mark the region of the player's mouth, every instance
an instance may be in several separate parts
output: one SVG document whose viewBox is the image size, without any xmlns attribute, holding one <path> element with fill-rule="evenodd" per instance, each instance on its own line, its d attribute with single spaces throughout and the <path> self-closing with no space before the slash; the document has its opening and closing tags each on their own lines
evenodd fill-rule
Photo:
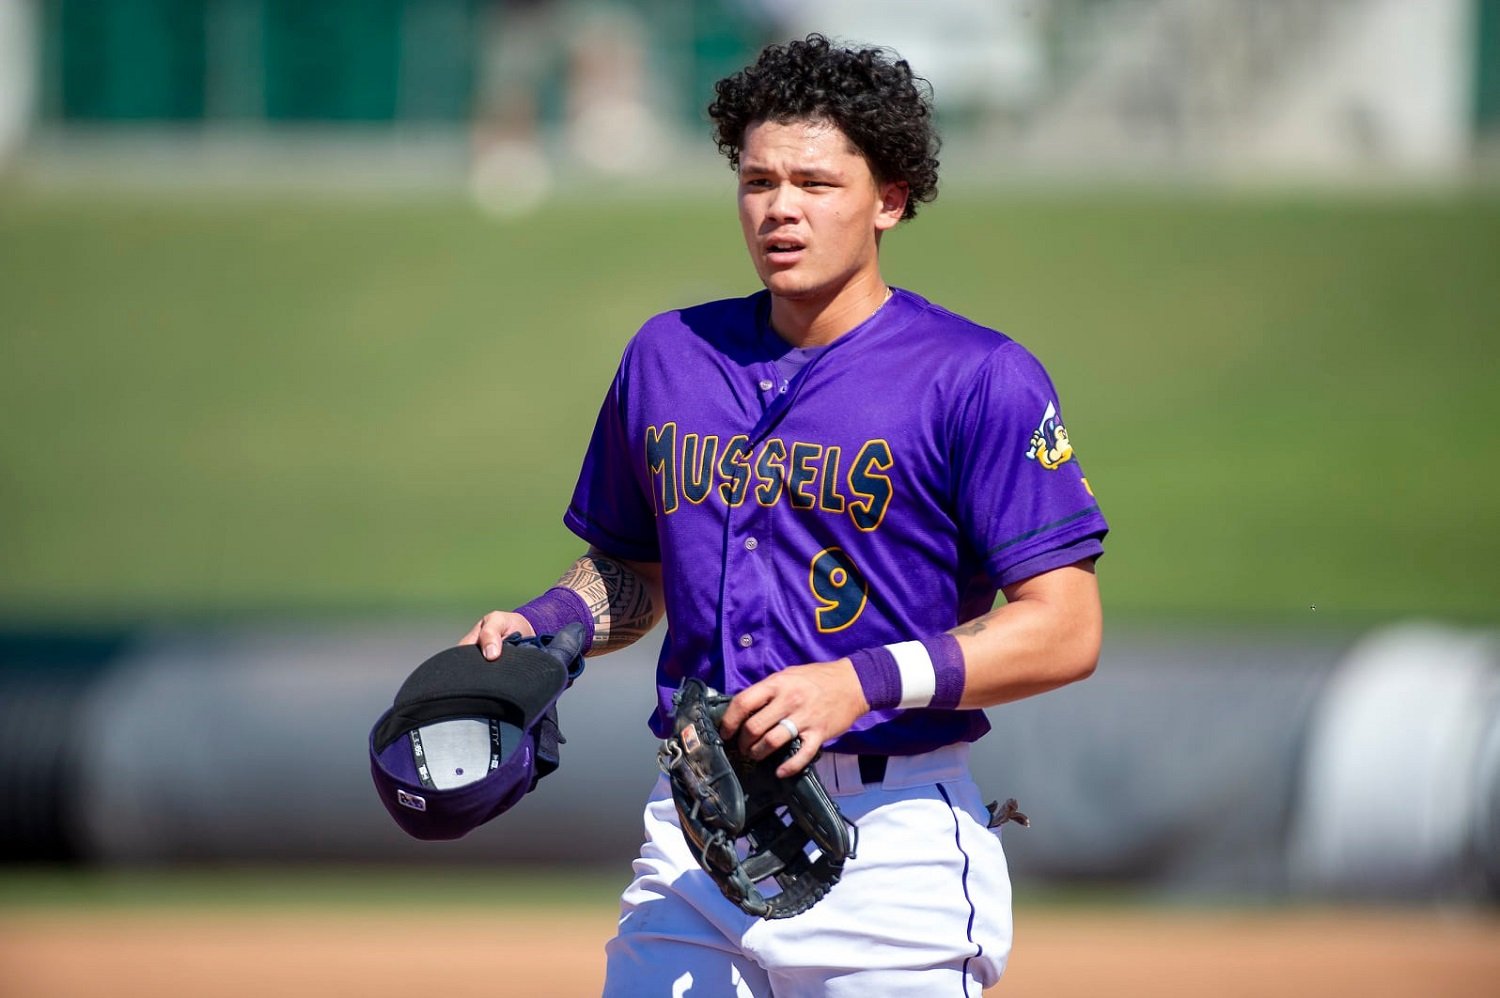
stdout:
<svg viewBox="0 0 1500 998">
<path fill-rule="evenodd" d="M 801 243 L 793 240 L 773 239 L 764 242 L 764 253 L 768 261 L 779 264 L 788 264 L 795 263 L 807 248 Z"/>
</svg>

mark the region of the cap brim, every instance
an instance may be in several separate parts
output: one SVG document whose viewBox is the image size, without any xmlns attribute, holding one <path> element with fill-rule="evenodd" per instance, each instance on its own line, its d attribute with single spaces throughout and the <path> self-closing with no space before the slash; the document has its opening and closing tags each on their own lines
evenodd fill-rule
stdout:
<svg viewBox="0 0 1500 998">
<path fill-rule="evenodd" d="M 486 660 L 476 645 L 462 645 L 442 650 L 418 666 L 398 690 L 393 707 L 376 727 L 375 742 L 378 750 L 383 750 L 406 732 L 436 721 L 468 717 L 494 718 L 528 731 L 565 690 L 569 681 L 568 666 L 540 649 L 523 645 L 506 644 L 498 661 Z"/>
</svg>

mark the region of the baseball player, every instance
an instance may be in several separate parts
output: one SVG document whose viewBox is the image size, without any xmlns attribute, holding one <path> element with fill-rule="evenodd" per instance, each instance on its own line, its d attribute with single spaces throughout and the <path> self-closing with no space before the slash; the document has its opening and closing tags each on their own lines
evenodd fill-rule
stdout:
<svg viewBox="0 0 1500 998">
<path fill-rule="evenodd" d="M 754 64 L 718 83 L 709 116 L 738 181 L 738 220 L 763 291 L 651 317 L 629 343 L 604 399 L 565 522 L 590 548 L 551 590 L 512 612 L 490 612 L 463 638 L 494 659 L 506 634 L 555 631 L 573 620 L 586 625 L 593 655 L 629 645 L 667 615 L 652 730 L 668 735 L 672 693 L 687 676 L 734 695 L 720 729 L 758 759 L 801 737 L 803 746 L 780 767 L 784 776 L 812 764 L 860 835 L 841 882 L 810 911 L 776 922 L 751 917 L 722 897 L 686 847 L 664 777 L 645 806 L 645 839 L 607 956 L 606 995 L 804 995 L 975 994 L 1001 977 L 1011 946 L 1010 883 L 1001 843 L 967 764 L 969 746 L 990 728 L 984 709 L 1088 677 L 1101 645 L 1101 610 L 1093 566 L 1107 528 L 1065 433 L 1060 402 L 1042 365 L 1018 343 L 885 281 L 878 261 L 881 238 L 935 197 L 937 161 L 928 87 L 887 50 L 845 48 L 817 35 L 765 49 Z"/>
</svg>

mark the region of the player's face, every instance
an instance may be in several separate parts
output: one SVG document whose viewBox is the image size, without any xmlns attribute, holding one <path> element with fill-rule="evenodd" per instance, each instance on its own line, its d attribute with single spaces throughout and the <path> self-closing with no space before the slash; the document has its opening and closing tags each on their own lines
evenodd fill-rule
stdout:
<svg viewBox="0 0 1500 998">
<path fill-rule="evenodd" d="M 748 127 L 741 146 L 738 197 L 740 221 L 751 259 L 763 283 L 778 298 L 829 305 L 845 293 L 867 293 L 872 287 L 884 294 L 878 271 L 877 234 L 897 224 L 905 207 L 905 185 L 898 183 L 878 183 L 864 157 L 835 125 L 819 121 L 799 121 L 790 123 L 758 122 Z"/>
</svg>

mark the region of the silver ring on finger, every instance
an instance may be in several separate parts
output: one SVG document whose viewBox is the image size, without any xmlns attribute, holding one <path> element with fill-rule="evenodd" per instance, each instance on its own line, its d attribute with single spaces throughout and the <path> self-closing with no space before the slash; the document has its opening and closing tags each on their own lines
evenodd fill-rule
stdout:
<svg viewBox="0 0 1500 998">
<path fill-rule="evenodd" d="M 785 717 L 776 723 L 787 731 L 791 739 L 797 739 L 799 736 L 799 730 L 796 724 L 788 717 Z"/>
</svg>

